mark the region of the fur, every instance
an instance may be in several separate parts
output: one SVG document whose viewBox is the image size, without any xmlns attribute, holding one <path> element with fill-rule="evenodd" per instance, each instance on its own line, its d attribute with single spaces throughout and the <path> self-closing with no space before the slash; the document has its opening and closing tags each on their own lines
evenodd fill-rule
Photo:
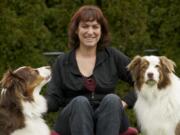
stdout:
<svg viewBox="0 0 180 135">
<path fill-rule="evenodd" d="M 128 70 L 131 72 L 133 79 L 135 83 L 135 89 L 137 93 L 137 100 L 135 104 L 134 109 L 136 114 L 140 129 L 144 135 L 180 135 L 180 83 L 180 79 L 175 75 L 174 70 L 175 63 L 171 60 L 164 56 L 146 56 L 142 57 L 137 55 L 130 63 L 128 66 Z"/>
<path fill-rule="evenodd" d="M 47 104 L 45 98 L 41 95 L 39 94 L 41 90 L 42 87 L 50 80 L 51 76 L 51 72 L 49 67 L 43 67 L 35 69 L 30 67 L 22 67 L 14 71 L 9 71 L 5 73 L 1 81 L 1 85 L 0 102 L 0 135 L 50 135 L 50 131 L 47 125 L 43 119 L 42 116 L 47 110 Z"/>
</svg>

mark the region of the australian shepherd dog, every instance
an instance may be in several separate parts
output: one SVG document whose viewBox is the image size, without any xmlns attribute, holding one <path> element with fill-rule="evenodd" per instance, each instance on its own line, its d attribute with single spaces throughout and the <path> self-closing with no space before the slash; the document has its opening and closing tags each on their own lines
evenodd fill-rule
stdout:
<svg viewBox="0 0 180 135">
<path fill-rule="evenodd" d="M 15 71 L 9 71 L 5 73 L 1 81 L 0 105 L 0 135 L 50 135 L 50 131 L 47 125 L 43 119 L 41 115 L 47 111 L 47 104 L 45 98 L 41 95 L 40 94 L 41 88 L 49 81 L 51 77 L 51 73 L 50 68 L 48 66 L 35 69 L 31 67 L 25 67 L 27 66 L 16 69 Z"/>
<path fill-rule="evenodd" d="M 131 73 L 135 83 L 135 89 L 137 93 L 137 100 L 134 107 L 138 122 L 143 135 L 180 135 L 180 79 L 175 75 L 174 70 L 175 63 L 171 60 L 164 56 L 136 56 L 130 63 L 128 66 L 128 69 Z"/>
</svg>

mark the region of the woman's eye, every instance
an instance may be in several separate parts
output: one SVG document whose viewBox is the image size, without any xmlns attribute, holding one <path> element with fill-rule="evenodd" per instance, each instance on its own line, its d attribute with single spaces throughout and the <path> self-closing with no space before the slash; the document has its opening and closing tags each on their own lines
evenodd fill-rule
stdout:
<svg viewBox="0 0 180 135">
<path fill-rule="evenodd" d="M 82 28 L 88 28 L 88 25 L 82 25 Z"/>
<path fill-rule="evenodd" d="M 98 29 L 98 27 L 97 26 L 93 26 L 93 29 Z"/>
<path fill-rule="evenodd" d="M 97 25 L 93 26 L 94 29 L 98 29 L 99 27 L 100 26 L 95 26 Z"/>
</svg>

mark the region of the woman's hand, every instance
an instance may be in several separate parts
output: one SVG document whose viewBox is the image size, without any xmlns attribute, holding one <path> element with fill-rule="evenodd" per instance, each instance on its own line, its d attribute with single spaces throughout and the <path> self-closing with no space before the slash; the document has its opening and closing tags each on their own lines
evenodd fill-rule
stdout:
<svg viewBox="0 0 180 135">
<path fill-rule="evenodd" d="M 121 100 L 122 104 L 124 109 L 128 107 L 127 103 L 125 101 Z"/>
</svg>

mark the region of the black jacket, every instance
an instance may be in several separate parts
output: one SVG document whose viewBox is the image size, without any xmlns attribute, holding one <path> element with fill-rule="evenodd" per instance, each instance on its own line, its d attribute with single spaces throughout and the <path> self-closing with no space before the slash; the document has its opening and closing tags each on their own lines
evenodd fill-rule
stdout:
<svg viewBox="0 0 180 135">
<path fill-rule="evenodd" d="M 84 81 L 82 76 L 78 68 L 77 63 L 75 57 L 75 50 L 71 50 L 71 51 L 65 54 L 60 55 L 56 60 L 53 66 L 52 73 L 52 78 L 49 84 L 48 85 L 47 95 L 46 95 L 48 103 L 48 110 L 51 111 L 56 111 L 58 110 L 60 106 L 65 106 L 72 98 L 76 96 L 83 95 L 87 97 L 92 103 L 101 101 L 101 100 L 106 94 L 115 92 L 115 88 L 117 84 L 119 79 L 128 82 L 132 87 L 133 83 L 130 74 L 127 70 L 126 66 L 130 62 L 129 58 L 119 51 L 117 49 L 109 47 L 97 52 L 96 64 L 95 65 L 92 76 L 96 82 L 96 87 L 95 91 L 94 98 L 92 98 L 92 94 L 91 92 L 86 90 L 84 86 Z M 135 92 L 130 92 L 124 99 L 127 104 L 131 107 L 134 103 L 136 101 L 136 97 Z"/>
</svg>

